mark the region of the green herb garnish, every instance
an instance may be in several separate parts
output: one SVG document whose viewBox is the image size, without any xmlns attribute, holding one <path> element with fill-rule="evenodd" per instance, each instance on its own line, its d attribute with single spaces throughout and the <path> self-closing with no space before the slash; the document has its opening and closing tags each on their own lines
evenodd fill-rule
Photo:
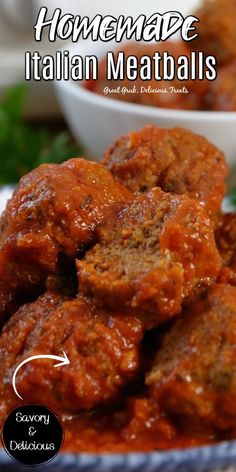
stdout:
<svg viewBox="0 0 236 472">
<path fill-rule="evenodd" d="M 54 163 L 60 163 L 69 158 L 79 155 L 79 150 L 75 146 L 71 145 L 71 138 L 68 132 L 63 132 L 54 137 L 52 137 L 46 128 L 42 126 L 35 128 L 27 124 L 23 117 L 23 111 L 26 98 L 27 89 L 25 85 L 20 85 L 8 90 L 0 104 L 0 185 L 4 184 L 17 182 L 21 176 L 43 163 L 51 162 Z"/>
<path fill-rule="evenodd" d="M 236 189 L 232 191 L 231 190 L 230 196 L 230 200 L 232 205 L 236 207 Z"/>
</svg>

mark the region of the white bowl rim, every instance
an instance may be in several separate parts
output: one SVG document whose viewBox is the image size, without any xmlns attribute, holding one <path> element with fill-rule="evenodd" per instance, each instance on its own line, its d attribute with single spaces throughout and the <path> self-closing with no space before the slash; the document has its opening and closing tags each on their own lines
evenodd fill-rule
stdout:
<svg viewBox="0 0 236 472">
<path fill-rule="evenodd" d="M 225 122 L 236 122 L 236 112 L 222 112 L 194 110 L 192 111 L 175 109 L 161 108 L 137 104 L 129 102 L 125 102 L 112 98 L 106 96 L 102 96 L 87 90 L 83 87 L 84 81 L 63 80 L 63 79 L 59 81 L 54 80 L 55 86 L 66 89 L 70 88 L 70 92 L 75 96 L 84 100 L 98 107 L 119 111 L 125 113 L 129 113 L 152 118 L 154 117 L 159 118 L 172 118 L 177 120 L 179 118 L 197 122 L 208 122 L 210 121 L 214 123 Z M 80 43 L 71 45 L 66 48 L 70 53 L 75 53 L 76 50 L 82 56 L 88 53 L 91 46 L 93 45 L 94 49 L 98 50 L 98 48 L 104 51 L 104 43 L 98 41 L 94 44 L 89 40 Z M 61 51 L 66 50 L 63 47 Z M 115 44 L 111 42 L 110 44 Z"/>
</svg>

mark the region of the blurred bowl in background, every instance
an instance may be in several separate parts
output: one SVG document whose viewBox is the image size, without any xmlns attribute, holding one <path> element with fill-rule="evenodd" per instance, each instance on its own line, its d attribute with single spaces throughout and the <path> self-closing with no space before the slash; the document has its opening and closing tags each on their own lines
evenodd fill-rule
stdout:
<svg viewBox="0 0 236 472">
<path fill-rule="evenodd" d="M 0 0 L 0 7 L 2 12 L 5 16 L 7 20 L 9 20 L 14 28 L 29 29 L 32 25 L 32 7 L 31 9 L 32 2 L 29 2 L 29 0 Z"/>
<path fill-rule="evenodd" d="M 84 148 L 85 152 L 96 160 L 100 160 L 106 147 L 121 135 L 131 130 L 136 130 L 147 124 L 154 124 L 164 127 L 171 127 L 178 126 L 187 128 L 206 137 L 225 152 L 227 161 L 230 167 L 236 166 L 236 112 L 219 112 L 174 110 L 147 106 L 124 102 L 101 96 L 86 90 L 81 82 L 63 81 L 54 82 L 63 112 L 70 128 L 75 137 Z M 87 55 L 96 55 L 100 58 L 107 52 L 118 46 L 116 43 L 108 43 L 84 41 L 69 48 L 71 55 L 79 54 L 83 57 Z"/>
</svg>

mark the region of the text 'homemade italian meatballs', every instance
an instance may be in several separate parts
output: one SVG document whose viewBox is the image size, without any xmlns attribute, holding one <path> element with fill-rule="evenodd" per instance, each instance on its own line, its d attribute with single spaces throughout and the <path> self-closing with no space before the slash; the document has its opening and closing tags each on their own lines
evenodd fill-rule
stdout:
<svg viewBox="0 0 236 472">
<path fill-rule="evenodd" d="M 161 348 L 157 354 L 154 367 L 147 377 L 147 382 L 152 396 L 157 401 L 161 411 L 174 419 L 181 429 L 182 433 L 186 431 L 204 432 L 221 431 L 235 432 L 236 418 L 236 287 L 215 284 L 204 297 L 187 308 L 182 316 L 164 337 Z"/>
<path fill-rule="evenodd" d="M 181 128 L 165 129 L 150 125 L 136 132 L 132 132 L 118 139 L 105 153 L 103 163 L 111 172 L 117 180 L 121 182 L 133 193 L 144 192 L 156 186 L 161 187 L 164 191 L 179 195 L 186 193 L 192 198 L 196 199 L 206 208 L 210 215 L 214 215 L 219 210 L 226 189 L 225 180 L 227 173 L 227 169 L 223 153 L 203 137 Z"/>
<path fill-rule="evenodd" d="M 218 276 L 218 281 L 222 283 L 228 283 L 232 285 L 236 285 L 236 214 L 231 213 L 222 215 L 215 233 L 217 247 L 223 260 L 223 266 Z"/>
<path fill-rule="evenodd" d="M 97 309 L 90 303 L 81 299 L 76 299 L 65 301 L 53 292 L 48 292 L 33 303 L 23 306 L 10 320 L 5 326 L 0 337 L 0 375 L 3 380 L 0 387 L 0 398 L 8 399 L 8 406 L 11 407 L 17 400 L 12 388 L 12 376 L 16 367 L 26 358 L 43 353 L 49 353 L 63 357 L 63 351 L 67 354 L 70 364 L 55 368 L 53 360 L 44 359 L 38 359 L 23 365 L 17 376 L 17 388 L 24 401 L 31 402 L 40 402 L 60 413 L 74 412 L 100 405 L 110 404 L 118 399 L 124 386 L 136 378 L 140 369 L 140 344 L 143 334 L 142 322 L 133 317 L 125 316 L 117 312 L 113 315 L 106 311 Z"/>
<path fill-rule="evenodd" d="M 83 260 L 77 261 L 79 288 L 80 292 L 93 297 L 95 303 L 101 306 L 107 306 L 114 309 L 118 306 L 128 313 L 135 314 L 145 320 L 148 327 L 156 326 L 165 320 L 180 312 L 183 301 L 190 296 L 201 286 L 206 286 L 214 280 L 221 266 L 221 259 L 216 249 L 211 220 L 201 206 L 195 200 L 191 200 L 188 196 L 175 196 L 162 192 L 158 187 L 145 194 L 138 197 L 132 202 L 120 206 L 114 205 L 110 207 L 110 214 L 98 230 L 99 243 L 87 252 Z"/>
<path fill-rule="evenodd" d="M 107 206 L 114 201 L 127 201 L 131 196 L 123 186 L 115 182 L 111 174 L 99 164 L 86 161 L 82 159 L 73 159 L 61 165 L 49 164 L 41 166 L 22 178 L 0 221 L 0 264 L 1 280 L 6 289 L 13 298 L 24 292 L 29 293 L 32 288 L 42 286 L 47 275 L 60 272 L 60 258 L 65 257 L 69 259 L 78 257 L 87 245 L 94 242 L 96 226 L 104 216 Z M 9 306 L 6 304 L 4 311 L 7 315 Z M 0 317 L 4 314 L 0 311 Z"/>
</svg>

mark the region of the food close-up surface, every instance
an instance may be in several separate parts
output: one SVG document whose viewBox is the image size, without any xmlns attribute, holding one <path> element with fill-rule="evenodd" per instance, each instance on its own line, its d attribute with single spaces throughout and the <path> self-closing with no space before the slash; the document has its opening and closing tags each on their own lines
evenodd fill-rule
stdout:
<svg viewBox="0 0 236 472">
<path fill-rule="evenodd" d="M 44 466 L 47 472 L 236 472 L 236 0 L 206 0 L 114 2 L 100 1 L 53 0 L 44 7 L 41 0 L 29 0 L 27 18 L 14 1 L 0 0 L 0 50 L 4 52 L 4 65 L 0 54 L 0 472 L 24 472 L 25 467 Z M 15 54 L 1 44 L 2 25 L 9 28 Z M 25 77 L 22 84 L 22 50 L 24 54 Z"/>
<path fill-rule="evenodd" d="M 83 253 L 86 247 L 93 243 L 97 224 L 102 220 L 106 208 L 111 202 L 128 201 L 132 196 L 124 186 L 115 183 L 111 174 L 99 164 L 86 161 L 82 159 L 72 159 L 62 164 L 45 164 L 23 177 L 4 213 L 1 218 L 1 246 L 0 259 L 2 292 L 0 310 L 1 320 L 11 314 L 11 303 L 17 303 L 17 299 L 24 297 L 26 301 L 32 291 L 39 293 L 44 288 L 47 277 L 51 275 L 60 276 L 62 266 L 70 265 L 72 260 L 78 255 Z"/>
<path fill-rule="evenodd" d="M 71 363 L 56 368 L 46 359 L 37 359 L 23 367 L 17 377 L 16 386 L 25 403 L 44 403 L 60 417 L 65 431 L 64 452 L 125 452 L 162 450 L 211 443 L 235 437 L 236 355 L 234 318 L 236 314 L 235 267 L 235 215 L 221 213 L 221 205 L 226 192 L 227 166 L 223 152 L 201 136 L 181 128 L 163 129 L 153 125 L 121 137 L 106 150 L 101 165 L 78 157 L 59 165 L 47 164 L 39 167 L 21 179 L 0 219 L 1 235 L 1 298 L 0 373 L 1 421 L 19 403 L 12 386 L 13 371 L 26 359 L 44 352 L 59 356 L 64 351 Z"/>
</svg>

